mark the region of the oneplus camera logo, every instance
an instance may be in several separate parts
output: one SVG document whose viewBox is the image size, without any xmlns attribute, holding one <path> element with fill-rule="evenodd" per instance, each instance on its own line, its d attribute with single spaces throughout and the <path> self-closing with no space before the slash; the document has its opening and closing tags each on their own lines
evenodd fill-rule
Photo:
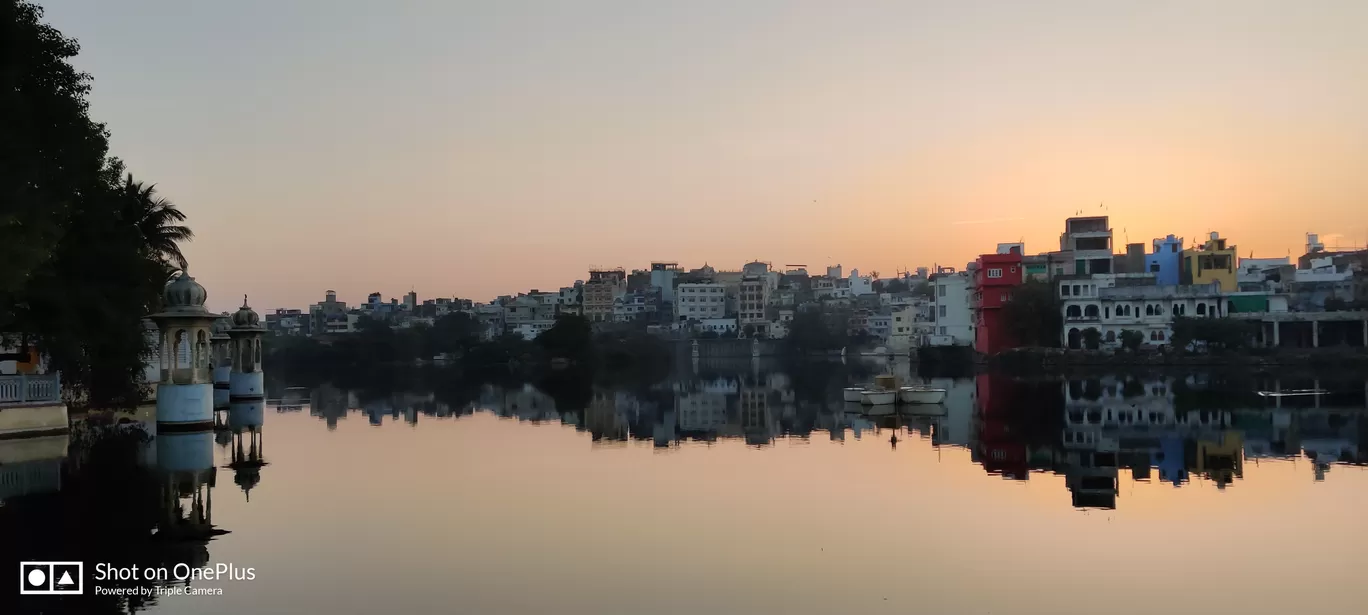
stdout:
<svg viewBox="0 0 1368 615">
<path fill-rule="evenodd" d="M 20 594 L 35 595 L 78 595 L 83 593 L 83 562 L 59 561 L 35 562 L 20 562 Z"/>
</svg>

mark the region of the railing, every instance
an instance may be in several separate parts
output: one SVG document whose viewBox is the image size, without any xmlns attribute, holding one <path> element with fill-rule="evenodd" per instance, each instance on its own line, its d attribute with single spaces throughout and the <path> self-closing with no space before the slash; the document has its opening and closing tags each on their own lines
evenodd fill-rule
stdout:
<svg viewBox="0 0 1368 615">
<path fill-rule="evenodd" d="M 60 400 L 61 386 L 60 373 L 41 375 L 20 375 L 0 376 L 0 404 L 13 403 L 48 402 Z"/>
</svg>

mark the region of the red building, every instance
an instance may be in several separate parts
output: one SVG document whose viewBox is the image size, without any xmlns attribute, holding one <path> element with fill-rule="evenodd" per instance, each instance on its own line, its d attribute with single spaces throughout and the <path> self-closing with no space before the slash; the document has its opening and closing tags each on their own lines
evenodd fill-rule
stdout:
<svg viewBox="0 0 1368 615">
<path fill-rule="evenodd" d="M 1005 303 L 1010 301 L 1013 290 L 1023 283 L 1024 271 L 1022 251 L 1018 243 L 1003 248 L 1007 253 L 987 254 L 978 257 L 974 280 L 975 349 L 982 354 L 995 354 L 1014 347 L 1016 342 L 1006 326 L 1002 314 Z"/>
</svg>

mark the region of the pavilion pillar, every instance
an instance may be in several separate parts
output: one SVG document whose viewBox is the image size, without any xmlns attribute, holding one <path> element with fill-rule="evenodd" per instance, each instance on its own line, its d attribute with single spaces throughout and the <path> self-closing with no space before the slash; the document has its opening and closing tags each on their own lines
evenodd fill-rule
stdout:
<svg viewBox="0 0 1368 615">
<path fill-rule="evenodd" d="M 1312 330 L 1312 338 L 1313 348 L 1319 348 L 1319 321 L 1315 320 L 1311 320 Z"/>
<path fill-rule="evenodd" d="M 1280 347 L 1280 320 L 1273 320 L 1273 346 L 1276 348 Z"/>
<path fill-rule="evenodd" d="M 1362 323 L 1364 348 L 1368 348 L 1368 319 L 1365 319 Z"/>
</svg>

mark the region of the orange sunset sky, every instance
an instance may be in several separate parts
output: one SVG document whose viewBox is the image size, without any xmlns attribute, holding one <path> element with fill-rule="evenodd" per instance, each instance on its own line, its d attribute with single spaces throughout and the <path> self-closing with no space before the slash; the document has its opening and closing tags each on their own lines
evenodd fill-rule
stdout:
<svg viewBox="0 0 1368 615">
<path fill-rule="evenodd" d="M 1368 241 L 1368 2 L 1229 0 L 1130 3 L 1105 1 L 832 2 L 819 0 L 499 2 L 250 1 L 209 4 L 162 0 L 128 3 L 48 0 L 47 20 L 83 45 L 75 64 L 95 77 L 91 114 L 110 125 L 113 152 L 187 212 L 198 238 L 186 248 L 193 274 L 209 289 L 211 309 L 230 309 L 246 292 L 258 310 L 307 306 L 331 287 L 350 303 L 372 291 L 475 298 L 567 285 L 595 266 L 644 267 L 651 259 L 732 268 L 752 259 L 819 268 L 831 262 L 889 275 L 902 266 L 962 265 L 998 242 L 1025 240 L 1029 252 L 1056 249 L 1063 219 L 1079 210 L 1112 215 L 1117 244 L 1219 230 L 1246 256 L 1298 256 L 1307 231 L 1350 246 Z"/>
</svg>

